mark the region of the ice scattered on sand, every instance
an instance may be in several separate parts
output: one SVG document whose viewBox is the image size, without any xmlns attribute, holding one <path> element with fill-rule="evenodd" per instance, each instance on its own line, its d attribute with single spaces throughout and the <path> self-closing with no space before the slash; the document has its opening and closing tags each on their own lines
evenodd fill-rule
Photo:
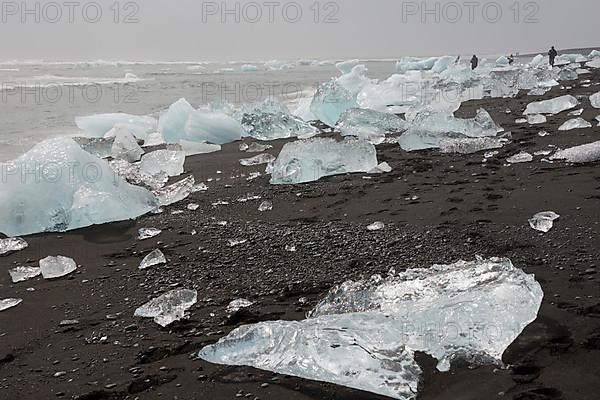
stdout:
<svg viewBox="0 0 600 400">
<path fill-rule="evenodd" d="M 579 116 L 583 114 L 584 110 L 585 109 L 578 109 L 580 110 L 576 110 L 568 113 L 567 115 L 570 116 Z"/>
<path fill-rule="evenodd" d="M 153 318 L 156 323 L 163 327 L 165 327 L 184 318 L 185 312 L 197 302 L 197 290 L 177 289 L 162 295 L 152 300 L 135 310 L 134 316 L 145 318 Z"/>
<path fill-rule="evenodd" d="M 576 107 L 579 103 L 576 98 L 570 95 L 565 95 L 552 99 L 539 102 L 535 102 L 528 104 L 526 109 L 523 115 L 538 114 L 549 114 L 554 115 L 559 113 Z"/>
<path fill-rule="evenodd" d="M 0 239 L 0 256 L 10 253 L 23 250 L 28 247 L 28 243 L 24 239 L 20 238 L 7 238 L 5 239 Z"/>
<path fill-rule="evenodd" d="M 468 137 L 464 138 L 448 138 L 442 139 L 439 143 L 440 152 L 445 153 L 471 154 L 487 150 L 501 148 L 509 141 L 507 137 L 489 137 L 471 138 Z"/>
<path fill-rule="evenodd" d="M 161 234 L 163 232 L 159 229 L 153 228 L 140 228 L 138 231 L 138 240 L 145 240 L 156 237 L 157 236 Z"/>
<path fill-rule="evenodd" d="M 533 216 L 533 218 L 529 219 L 529 224 L 532 229 L 545 233 L 549 232 L 553 227 L 554 221 L 561 217 L 557 213 L 550 211 L 546 212 L 541 212 Z"/>
<path fill-rule="evenodd" d="M 192 204 L 188 204 L 187 209 L 191 211 L 195 211 L 199 209 L 200 207 L 200 205 L 195 203 L 190 203 Z"/>
<path fill-rule="evenodd" d="M 367 230 L 370 231 L 377 231 L 382 230 L 385 228 L 385 224 L 383 222 L 377 221 L 379 222 L 375 222 L 368 226 L 367 225 Z"/>
<path fill-rule="evenodd" d="M 600 92 L 599 92 L 590 96 L 589 99 L 592 106 L 593 107 L 597 109 L 600 109 Z"/>
<path fill-rule="evenodd" d="M 317 129 L 300 118 L 292 115 L 283 103 L 271 99 L 267 99 L 261 103 L 245 106 L 241 114 L 241 122 L 242 126 L 248 135 L 258 140 L 266 141 L 270 140 L 281 139 L 304 135 L 313 135 L 318 133 Z"/>
<path fill-rule="evenodd" d="M 228 242 L 228 246 L 232 248 L 246 243 L 249 241 L 246 239 L 229 239 Z"/>
<path fill-rule="evenodd" d="M 528 122 L 528 119 L 526 118 L 518 118 L 520 119 L 516 119 L 515 122 L 517 124 L 523 124 Z"/>
<path fill-rule="evenodd" d="M 313 380 L 329 382 L 402 400 L 416 399 L 421 370 L 415 359 L 415 352 L 424 352 L 438 359 L 438 370 L 447 371 L 453 363 L 463 360 L 473 365 L 501 364 L 504 351 L 537 316 L 543 296 L 542 289 L 533 277 L 516 268 L 506 259 L 491 259 L 436 266 L 424 269 L 413 269 L 386 277 L 376 276 L 369 280 L 357 282 L 349 281 L 331 290 L 324 300 L 309 314 L 309 318 L 300 322 L 274 321 L 239 327 L 219 342 L 201 349 L 199 357 L 209 362 L 228 365 L 242 365 Z M 439 327 L 452 327 L 451 331 Z"/>
<path fill-rule="evenodd" d="M 120 113 L 114 113 L 110 114 L 100 114 L 82 117 L 77 117 L 75 120 L 77 126 L 91 136 L 101 138 L 111 131 L 117 124 L 121 124 L 135 127 L 143 132 L 147 134 L 157 130 L 157 120 L 154 118 L 146 116 L 138 116 Z M 141 139 L 146 139 L 143 137 L 138 137 Z"/>
<path fill-rule="evenodd" d="M 2 312 L 14 307 L 15 307 L 21 303 L 24 300 L 20 299 L 8 298 L 10 299 L 1 299 L 0 302 L 0 312 Z"/>
<path fill-rule="evenodd" d="M 204 142 L 195 142 L 182 139 L 179 143 L 183 152 L 184 152 L 186 156 L 190 156 L 202 154 L 207 154 L 216 152 L 221 151 L 221 145 L 215 144 L 211 144 Z"/>
<path fill-rule="evenodd" d="M 531 125 L 546 123 L 548 121 L 547 120 L 546 116 L 539 114 L 532 114 L 527 116 L 527 122 Z"/>
<path fill-rule="evenodd" d="M 74 260 L 70 258 L 62 256 L 52 257 L 54 256 L 49 256 L 39 261 L 39 265 L 44 279 L 54 279 L 63 277 L 72 273 L 77 270 L 77 266 Z"/>
<path fill-rule="evenodd" d="M 341 115 L 347 110 L 351 108 L 358 108 L 356 98 L 347 90 L 334 81 L 320 85 L 313 98 L 310 109 L 313 114 L 323 123 L 331 127 L 335 127 Z"/>
<path fill-rule="evenodd" d="M 276 157 L 270 154 L 266 153 L 265 154 L 261 154 L 247 159 L 241 159 L 239 163 L 243 166 L 254 166 L 258 165 L 267 164 L 275 161 Z"/>
<path fill-rule="evenodd" d="M 376 167 L 378 164 L 375 146 L 367 141 L 347 138 L 341 142 L 328 138 L 317 138 L 304 141 L 298 141 L 286 144 L 283 148 L 273 166 L 271 184 L 296 184 L 316 181 L 323 177 L 341 174 L 359 172 L 367 172 Z"/>
<path fill-rule="evenodd" d="M 160 250 L 156 249 L 147 255 L 142 261 L 139 266 L 139 269 L 142 270 L 147 269 L 154 266 L 166 264 L 167 262 L 166 258 Z"/>
<path fill-rule="evenodd" d="M 263 212 L 272 211 L 273 209 L 273 203 L 270 201 L 263 201 L 260 205 L 258 209 L 258 211 Z"/>
<path fill-rule="evenodd" d="M 192 188 L 192 193 L 205 192 L 209 190 L 209 187 L 204 183 L 200 183 L 196 185 Z"/>
<path fill-rule="evenodd" d="M 153 192 L 157 198 L 160 206 L 167 206 L 176 203 L 185 199 L 191 194 L 193 193 L 195 186 L 195 180 L 193 176 L 189 176 L 182 180 L 170 185 L 160 189 L 158 189 Z"/>
<path fill-rule="evenodd" d="M 23 282 L 38 276 L 42 274 L 41 268 L 37 267 L 25 267 L 22 266 L 9 270 L 10 275 L 13 283 Z"/>
<path fill-rule="evenodd" d="M 386 162 L 384 162 L 373 168 L 366 173 L 371 174 L 379 174 L 388 173 L 392 171 L 392 167 Z"/>
<path fill-rule="evenodd" d="M 561 125 L 558 129 L 560 131 L 567 131 L 575 129 L 580 129 L 593 127 L 591 123 L 582 118 L 576 118 L 567 121 Z"/>
<path fill-rule="evenodd" d="M 240 146 L 240 151 L 251 153 L 261 153 L 273 148 L 273 146 L 272 145 L 256 143 L 250 143 L 249 145 L 243 142 Z"/>
<path fill-rule="evenodd" d="M 507 159 L 506 161 L 511 164 L 526 163 L 532 162 L 534 158 L 533 157 L 530 153 L 526 152 L 522 152 L 520 153 L 515 155 Z"/>
<path fill-rule="evenodd" d="M 600 141 L 595 142 L 558 151 L 549 159 L 554 160 L 563 160 L 567 162 L 574 163 L 588 163 L 600 161 Z"/>
<path fill-rule="evenodd" d="M 184 172 L 185 152 L 181 151 L 157 150 L 146 154 L 142 157 L 140 171 L 149 175 L 156 175 L 161 173 L 165 173 L 169 176 L 179 176 Z"/>
<path fill-rule="evenodd" d="M 551 135 L 546 131 L 541 131 L 537 134 L 539 135 L 537 136 L 544 137 Z"/>
<path fill-rule="evenodd" d="M 245 299 L 237 299 L 230 302 L 225 311 L 229 314 L 233 314 L 244 308 L 247 308 L 253 305 L 255 303 Z"/>
<path fill-rule="evenodd" d="M 75 141 L 67 137 L 58 137 L 41 142 L 16 160 L 0 164 L 5 176 L 0 185 L 0 232 L 10 236 L 16 236 L 44 232 L 61 232 L 109 222 L 127 220 L 143 215 L 157 207 L 157 201 L 151 192 L 143 188 L 131 185 L 114 173 L 107 162 L 83 150 Z"/>
</svg>

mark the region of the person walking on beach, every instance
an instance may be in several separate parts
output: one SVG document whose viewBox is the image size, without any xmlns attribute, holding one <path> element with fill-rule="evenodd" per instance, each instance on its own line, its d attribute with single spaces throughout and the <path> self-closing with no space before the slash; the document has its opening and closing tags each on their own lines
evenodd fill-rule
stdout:
<svg viewBox="0 0 600 400">
<path fill-rule="evenodd" d="M 555 48 L 556 47 L 552 46 L 548 53 L 549 57 L 549 64 L 553 67 L 555 63 L 555 59 L 558 55 L 558 53 Z"/>
<path fill-rule="evenodd" d="M 478 66 L 479 58 L 475 55 L 474 54 L 470 62 L 472 70 L 475 70 Z"/>
<path fill-rule="evenodd" d="M 514 57 L 512 53 L 508 58 L 509 64 L 510 65 L 512 65 L 514 62 Z"/>
</svg>

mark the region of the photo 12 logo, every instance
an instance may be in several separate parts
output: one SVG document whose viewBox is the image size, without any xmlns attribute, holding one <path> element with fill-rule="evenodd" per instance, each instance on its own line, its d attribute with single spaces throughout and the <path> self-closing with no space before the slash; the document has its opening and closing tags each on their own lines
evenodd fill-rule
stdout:
<svg viewBox="0 0 600 400">
<path fill-rule="evenodd" d="M 137 18 L 140 8 L 138 3 L 132 2 L 101 4 L 97 2 L 75 2 L 71 1 L 63 2 L 21 2 L 7 1 L 1 3 L 2 23 L 46 23 L 50 24 L 83 22 L 88 23 L 97 23 L 107 21 L 117 24 L 121 23 L 130 24 L 138 23 L 139 19 Z"/>
<path fill-rule="evenodd" d="M 529 1 L 527 2 L 501 3 L 491 2 L 402 2 L 402 23 L 412 22 L 429 23 L 448 23 L 452 24 L 461 23 L 476 23 L 480 22 L 493 23 L 498 23 L 502 21 L 509 21 L 517 24 L 522 23 L 526 24 L 539 23 L 537 17 L 541 8 L 538 3 Z"/>
<path fill-rule="evenodd" d="M 293 1 L 287 2 L 280 2 L 271 1 L 267 2 L 233 2 L 228 3 L 222 2 L 202 2 L 202 23 L 212 22 L 229 23 L 247 23 L 254 24 L 263 22 L 274 23 L 282 22 L 291 23 L 296 23 L 312 21 L 316 24 L 322 23 L 327 24 L 332 24 L 339 23 L 338 17 L 340 10 L 339 4 L 335 2 L 316 2 L 308 4 L 302 4 Z"/>
</svg>

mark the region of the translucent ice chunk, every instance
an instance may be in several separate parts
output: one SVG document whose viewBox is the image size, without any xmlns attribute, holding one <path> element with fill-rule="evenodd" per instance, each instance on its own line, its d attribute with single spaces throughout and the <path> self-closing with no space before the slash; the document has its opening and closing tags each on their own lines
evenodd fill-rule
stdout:
<svg viewBox="0 0 600 400">
<path fill-rule="evenodd" d="M 158 150 L 146 154 L 142 157 L 140 171 L 149 175 L 156 175 L 162 172 L 166 173 L 169 176 L 179 176 L 184 172 L 185 152 L 181 151 Z"/>
<path fill-rule="evenodd" d="M 163 327 L 165 327 L 184 318 L 185 312 L 197 302 L 197 290 L 178 289 L 169 292 L 159 297 L 152 300 L 135 310 L 134 317 L 153 318 L 155 322 Z"/>
<path fill-rule="evenodd" d="M 599 92 L 590 96 L 589 99 L 592 106 L 593 107 L 598 109 L 599 107 L 600 109 L 600 92 Z"/>
<path fill-rule="evenodd" d="M 600 141 L 595 142 L 558 151 L 549 159 L 554 160 L 564 160 L 571 163 L 588 163 L 600 161 Z"/>
<path fill-rule="evenodd" d="M 585 109 L 578 109 L 580 110 L 575 110 L 571 112 L 568 113 L 569 116 L 579 116 L 583 114 L 584 110 Z"/>
<path fill-rule="evenodd" d="M 388 173 L 392 171 L 392 169 L 390 165 L 386 162 L 383 162 L 374 168 L 368 171 L 369 174 L 379 174 Z"/>
<path fill-rule="evenodd" d="M 271 182 L 273 184 L 295 184 L 315 181 L 326 176 L 357 172 L 367 172 L 378 165 L 375 146 L 365 140 L 347 139 L 339 143 L 333 139 L 319 139 L 292 142 L 285 145 L 274 164 Z"/>
<path fill-rule="evenodd" d="M 141 167 L 140 163 L 131 164 L 124 160 L 111 160 L 109 163 L 111 169 L 117 174 L 128 182 L 137 185 L 144 185 L 153 190 L 161 188 L 165 185 L 169 178 L 165 172 L 161 172 L 155 175 L 151 175 L 141 171 L 140 167 Z"/>
<path fill-rule="evenodd" d="M 352 96 L 357 96 L 363 88 L 367 86 L 377 82 L 372 80 L 367 77 L 367 68 L 363 65 L 356 65 L 350 72 L 339 77 L 336 81 L 337 84 L 348 91 Z"/>
<path fill-rule="evenodd" d="M 532 162 L 533 161 L 533 157 L 530 153 L 526 152 L 521 152 L 507 159 L 507 162 L 511 164 L 524 163 Z"/>
<path fill-rule="evenodd" d="M 273 209 L 273 203 L 270 201 L 263 201 L 260 205 L 258 209 L 258 211 L 263 212 L 272 211 Z"/>
<path fill-rule="evenodd" d="M 509 64 L 509 59 L 505 56 L 500 56 L 496 61 L 496 65 L 501 66 L 508 66 Z"/>
<path fill-rule="evenodd" d="M 532 229 L 545 233 L 549 232 L 553 227 L 554 221 L 560 218 L 560 215 L 556 214 L 557 213 L 550 211 L 545 212 L 541 212 L 533 216 L 533 218 L 529 219 L 529 223 Z"/>
<path fill-rule="evenodd" d="M 77 126 L 91 136 L 96 137 L 103 137 L 117 124 L 125 124 L 139 127 L 147 133 L 156 131 L 157 127 L 157 122 L 155 118 L 144 116 L 138 116 L 120 113 L 115 113 L 111 114 L 101 114 L 82 117 L 77 117 L 75 120 Z"/>
<path fill-rule="evenodd" d="M 240 140 L 245 133 L 240 123 L 230 116 L 226 114 L 218 112 L 212 112 L 194 111 L 189 116 L 185 124 L 185 135 L 180 138 L 197 142 L 207 142 L 220 145 Z"/>
<path fill-rule="evenodd" d="M 186 156 L 191 156 L 201 154 L 207 154 L 216 152 L 221 151 L 221 145 L 215 144 L 211 144 L 203 142 L 197 142 L 189 141 L 182 139 L 180 143 L 182 149 L 185 153 Z"/>
<path fill-rule="evenodd" d="M 10 253 L 22 250 L 28 247 L 28 243 L 24 239 L 20 238 L 8 238 L 6 239 L 0 239 L 0 256 Z"/>
<path fill-rule="evenodd" d="M 356 98 L 349 92 L 334 81 L 320 85 L 313 98 L 311 105 L 311 112 L 322 122 L 330 127 L 334 127 L 343 113 L 350 108 L 358 108 Z"/>
<path fill-rule="evenodd" d="M 567 131 L 575 129 L 579 129 L 588 128 L 592 127 L 592 124 L 581 117 L 569 120 L 564 123 L 559 127 L 559 131 Z"/>
<path fill-rule="evenodd" d="M 113 158 L 122 159 L 128 162 L 134 162 L 139 161 L 145 152 L 139 145 L 136 139 L 129 129 L 118 124 L 113 130 L 115 135 L 111 151 Z"/>
<path fill-rule="evenodd" d="M 402 73 L 409 71 L 431 70 L 439 59 L 438 57 L 433 57 L 425 59 L 421 59 L 409 57 L 406 57 L 396 63 L 396 71 Z"/>
<path fill-rule="evenodd" d="M 1 299 L 0 302 L 0 312 L 2 312 L 11 308 L 15 307 L 21 303 L 23 299 L 16 299 L 13 298 L 9 299 Z"/>
<path fill-rule="evenodd" d="M 167 262 L 166 258 L 160 250 L 156 249 L 147 255 L 142 261 L 139 266 L 139 269 L 142 270 L 147 269 L 154 266 L 166 264 Z"/>
<path fill-rule="evenodd" d="M 39 265 L 44 279 L 54 279 L 63 277 L 70 274 L 76 270 L 77 266 L 74 260 L 70 258 L 62 256 L 52 257 L 54 256 L 49 256 L 39 261 Z"/>
<path fill-rule="evenodd" d="M 310 108 L 312 103 L 312 97 L 307 97 L 299 99 L 297 105 L 296 109 L 292 113 L 293 115 L 300 118 L 304 121 L 314 121 L 318 119 L 312 112 Z"/>
<path fill-rule="evenodd" d="M 276 159 L 273 155 L 265 153 L 266 154 L 262 154 L 246 159 L 241 159 L 239 163 L 243 166 L 253 166 L 270 163 L 276 160 Z"/>
<path fill-rule="evenodd" d="M 354 60 L 349 60 L 337 63 L 335 66 L 342 74 L 346 74 L 350 73 L 355 66 L 359 64 L 360 61 L 357 59 L 352 59 Z"/>
<path fill-rule="evenodd" d="M 246 299 L 236 299 L 229 303 L 229 304 L 226 309 L 227 313 L 232 314 L 244 308 L 248 308 L 254 304 L 255 303 Z"/>
<path fill-rule="evenodd" d="M 186 138 L 185 128 L 189 118 L 196 110 L 183 98 L 171 105 L 167 111 L 160 116 L 158 124 L 158 129 L 166 143 L 177 143 L 182 139 Z"/>
<path fill-rule="evenodd" d="M 546 116 L 539 114 L 529 114 L 527 118 L 527 122 L 532 125 L 545 123 L 547 120 Z"/>
<path fill-rule="evenodd" d="M 368 231 L 379 231 L 385 229 L 385 225 L 383 222 L 377 221 L 379 222 L 375 222 L 369 225 L 367 228 Z"/>
<path fill-rule="evenodd" d="M 600 68 L 600 58 L 594 58 L 593 60 L 586 63 L 585 66 L 592 68 Z"/>
<path fill-rule="evenodd" d="M 589 59 L 592 59 L 600 57 L 600 51 L 596 50 L 592 50 L 588 56 Z"/>
<path fill-rule="evenodd" d="M 272 99 L 268 99 L 261 103 L 255 104 L 250 106 L 246 106 L 242 112 L 241 119 L 242 126 L 248 135 L 258 140 L 272 140 L 317 133 L 317 129 L 296 116 L 292 115 L 284 104 Z"/>
<path fill-rule="evenodd" d="M 405 131 L 409 128 L 409 123 L 403 119 L 393 114 L 384 113 L 373 110 L 352 108 L 342 114 L 335 128 L 344 136 L 356 136 L 364 139 L 369 140 L 371 135 L 375 136 L 382 135 L 385 139 L 385 135 L 389 133 L 401 133 Z M 369 132 L 370 135 L 361 134 L 361 132 Z"/>
<path fill-rule="evenodd" d="M 579 103 L 576 98 L 570 95 L 563 96 L 552 99 L 539 102 L 529 103 L 523 115 L 536 114 L 549 114 L 553 115 L 576 107 Z"/>
<path fill-rule="evenodd" d="M 247 64 L 245 64 L 241 66 L 240 69 L 242 72 L 254 72 L 258 71 L 258 67 L 255 65 Z"/>
<path fill-rule="evenodd" d="M 249 153 L 261 153 L 273 148 L 273 146 L 265 144 L 255 143 L 251 143 L 249 146 L 248 144 L 246 148 L 247 149 L 243 150 Z"/>
<path fill-rule="evenodd" d="M 114 137 L 110 138 L 100 138 L 78 137 L 74 137 L 73 139 L 82 149 L 98 158 L 107 158 L 112 156 L 112 147 L 114 143 Z"/>
<path fill-rule="evenodd" d="M 346 386 L 404 400 L 415 399 L 421 371 L 414 357 L 415 352 L 424 352 L 439 360 L 438 369 L 447 370 L 455 360 L 464 360 L 472 364 L 502 364 L 502 354 L 528 324 L 536 319 L 543 297 L 542 289 L 533 276 L 515 268 L 508 259 L 491 259 L 445 265 L 436 265 L 428 269 L 414 269 L 385 278 L 378 276 L 366 281 L 347 282 L 331 290 L 325 299 L 313 310 L 308 319 L 298 322 L 276 321 L 243 326 L 235 330 L 215 344 L 202 349 L 198 355 L 206 361 L 228 365 L 244 365 L 279 373 Z"/>
<path fill-rule="evenodd" d="M 41 275 L 41 268 L 37 267 L 24 267 L 22 266 L 9 270 L 10 275 L 13 283 L 23 282 Z"/>
<path fill-rule="evenodd" d="M 183 200 L 187 198 L 190 194 L 194 192 L 195 186 L 195 180 L 193 176 L 190 176 L 180 181 L 161 189 L 155 190 L 154 192 L 159 202 L 160 206 L 165 206 L 173 204 Z"/>
<path fill-rule="evenodd" d="M 10 236 L 15 236 L 43 232 L 67 231 L 92 225 L 135 218 L 156 208 L 157 200 L 148 190 L 129 184 L 112 171 L 108 163 L 86 152 L 72 139 L 65 137 L 59 137 L 42 142 L 18 159 L 0 165 L 6 175 L 0 184 L 0 231 Z"/>
<path fill-rule="evenodd" d="M 440 151 L 443 153 L 472 154 L 487 150 L 502 148 L 504 144 L 508 142 L 507 138 L 495 137 L 485 137 L 475 138 L 463 137 L 461 138 L 447 138 L 440 140 L 439 145 Z"/>
<path fill-rule="evenodd" d="M 159 229 L 153 228 L 140 228 L 138 231 L 138 240 L 146 240 L 157 236 L 161 234 L 163 232 Z"/>
</svg>

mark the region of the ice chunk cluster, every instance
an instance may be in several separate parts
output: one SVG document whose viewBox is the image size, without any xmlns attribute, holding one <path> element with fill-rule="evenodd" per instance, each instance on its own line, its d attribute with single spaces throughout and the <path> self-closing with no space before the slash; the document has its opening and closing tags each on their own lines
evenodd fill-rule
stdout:
<svg viewBox="0 0 600 400">
<path fill-rule="evenodd" d="M 261 103 L 245 107 L 241 114 L 241 123 L 247 134 L 255 139 L 265 141 L 307 135 L 315 135 L 318 131 L 316 128 L 305 122 L 302 119 L 291 114 L 285 105 L 272 99 L 268 99 Z"/>
<path fill-rule="evenodd" d="M 316 181 L 323 177 L 341 174 L 359 172 L 367 172 L 374 168 L 378 165 L 376 150 L 373 144 L 363 140 L 348 138 L 341 142 L 328 138 L 317 138 L 308 140 L 289 143 L 284 146 L 273 166 L 271 184 L 296 184 Z"/>
<path fill-rule="evenodd" d="M 84 151 L 76 142 L 69 138 L 63 137 L 41 142 L 28 152 L 15 160 L 1 165 L 6 174 L 0 185 L 0 232 L 10 236 L 24 235 L 43 232 L 54 232 L 71 230 L 92 225 L 135 218 L 155 209 L 158 203 L 154 195 L 146 189 L 128 184 L 111 170 L 108 163 Z"/>
<path fill-rule="evenodd" d="M 176 321 L 180 320 L 185 316 L 185 312 L 197 302 L 197 290 L 178 289 L 166 293 L 152 300 L 135 310 L 134 316 L 145 318 L 153 318 L 155 322 L 163 327 L 165 327 Z"/>
<path fill-rule="evenodd" d="M 535 320 L 543 297 L 542 289 L 533 277 L 516 268 L 506 259 L 491 259 L 445 265 L 435 265 L 428 269 L 414 269 L 384 278 L 377 276 L 368 281 L 347 282 L 333 289 L 311 313 L 308 319 L 298 322 L 278 321 L 242 326 L 215 344 L 202 349 L 198 355 L 206 361 L 228 365 L 242 365 L 318 381 L 324 381 L 399 399 L 415 399 L 417 392 L 421 371 L 413 356 L 417 351 L 427 353 L 438 360 L 438 370 L 448 371 L 454 361 L 463 360 L 473 364 L 502 364 L 502 354 L 528 324 Z"/>
</svg>

